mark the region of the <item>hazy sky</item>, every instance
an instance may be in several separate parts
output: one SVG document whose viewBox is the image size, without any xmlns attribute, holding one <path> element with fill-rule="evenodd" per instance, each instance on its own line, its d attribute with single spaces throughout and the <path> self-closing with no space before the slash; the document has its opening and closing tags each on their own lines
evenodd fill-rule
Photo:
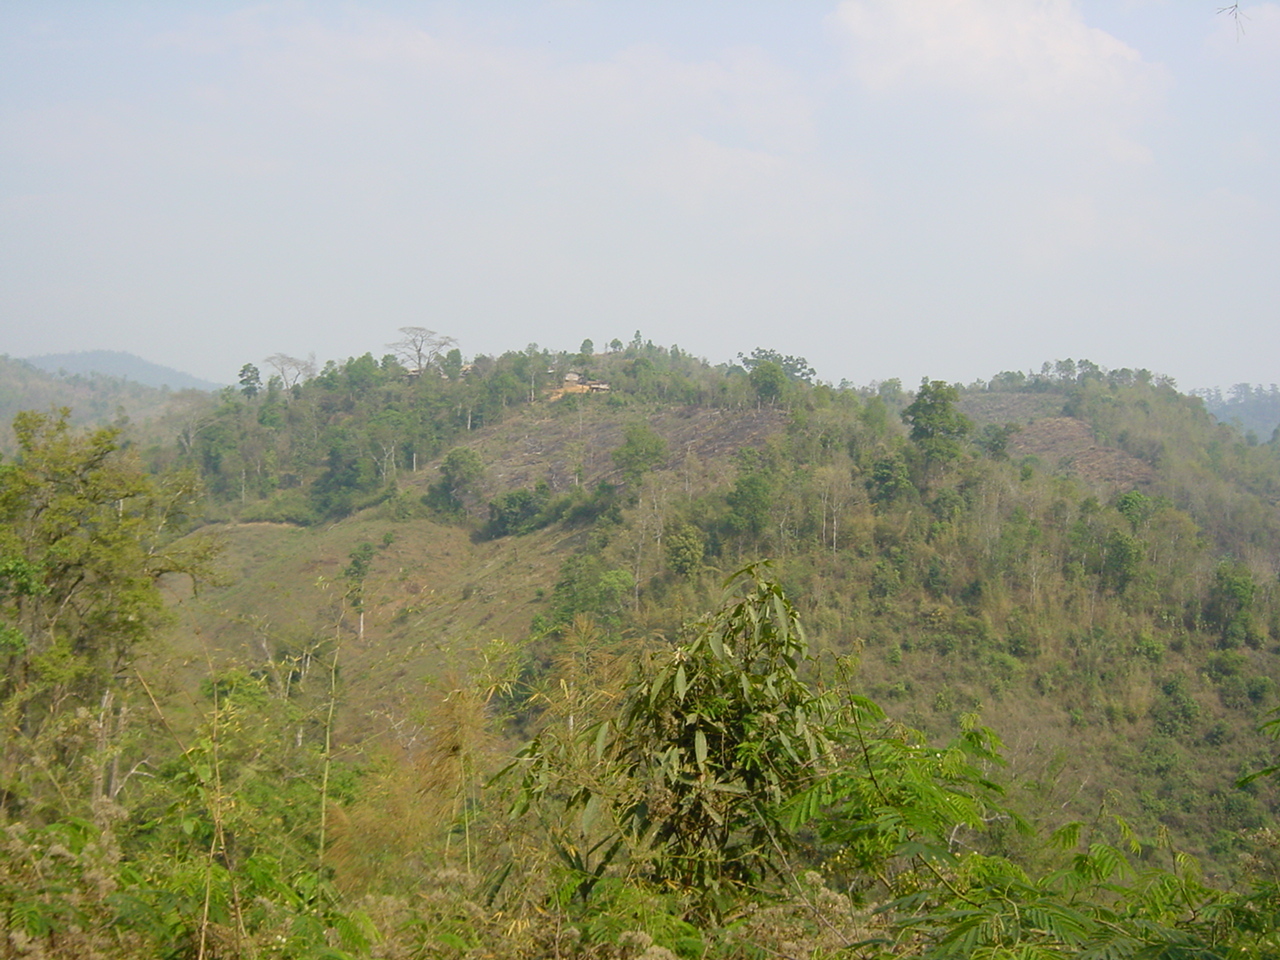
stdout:
<svg viewBox="0 0 1280 960">
<path fill-rule="evenodd" d="M 221 383 L 275 351 L 324 359 L 383 352 L 400 326 L 419 324 L 456 337 L 467 356 L 539 344 L 559 350 L 641 335 L 721 362 L 760 345 L 808 357 L 824 380 L 968 380 L 1068 357 L 1171 374 L 1183 388 L 1280 380 L 1280 3 L 1244 4 L 1243 32 L 1209 0 L 916 0 L 377 2 L 6 2 L 0 6 L 0 352 L 14 356 L 87 349 L 122 349 Z"/>
</svg>

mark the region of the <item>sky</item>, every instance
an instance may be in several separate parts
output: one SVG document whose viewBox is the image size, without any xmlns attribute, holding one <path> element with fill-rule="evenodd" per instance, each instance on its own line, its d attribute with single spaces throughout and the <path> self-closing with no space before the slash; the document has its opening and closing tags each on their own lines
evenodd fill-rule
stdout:
<svg viewBox="0 0 1280 960">
<path fill-rule="evenodd" d="M 1173 376 L 1182 389 L 1280 381 L 1280 3 L 1242 4 L 1239 21 L 1218 13 L 1221 0 L 560 0 L 258 3 L 7 0 L 0 8 L 0 353 L 15 357 L 80 350 L 123 350 L 216 382 L 233 383 L 241 366 L 280 352 L 321 361 L 385 352 L 406 325 L 455 336 L 465 356 L 641 337 L 722 363 L 759 346 L 808 358 L 824 381 L 971 381 L 1068 357 Z"/>
</svg>

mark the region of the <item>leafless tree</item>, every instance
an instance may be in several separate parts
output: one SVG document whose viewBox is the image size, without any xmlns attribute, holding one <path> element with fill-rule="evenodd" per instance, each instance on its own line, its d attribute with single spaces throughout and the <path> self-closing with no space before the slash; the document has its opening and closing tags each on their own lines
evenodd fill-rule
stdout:
<svg viewBox="0 0 1280 960">
<path fill-rule="evenodd" d="M 1236 29 L 1237 39 L 1240 39 L 1244 32 L 1244 26 L 1243 21 L 1249 19 L 1247 15 L 1242 11 L 1239 2 L 1225 6 L 1219 7 L 1217 11 L 1219 15 L 1224 14 L 1229 16 L 1234 20 Z"/>
<path fill-rule="evenodd" d="M 266 358 L 264 362 L 270 365 L 279 375 L 286 389 L 292 388 L 296 384 L 313 378 L 316 373 L 314 354 L 310 355 L 305 361 L 282 353 L 277 353 Z"/>
<path fill-rule="evenodd" d="M 403 335 L 402 339 L 387 345 L 388 349 L 394 350 L 397 357 L 411 373 L 420 373 L 437 361 L 444 352 L 455 346 L 457 342 L 455 338 L 441 335 L 426 328 L 414 326 L 400 327 L 399 332 Z"/>
</svg>

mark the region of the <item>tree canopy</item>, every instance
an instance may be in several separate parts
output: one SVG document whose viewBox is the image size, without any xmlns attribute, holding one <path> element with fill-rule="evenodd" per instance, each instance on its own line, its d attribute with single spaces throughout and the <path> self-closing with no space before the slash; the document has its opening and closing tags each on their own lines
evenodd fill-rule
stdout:
<svg viewBox="0 0 1280 960">
<path fill-rule="evenodd" d="M 944 462 L 956 460 L 960 455 L 963 442 L 972 430 L 972 422 L 958 410 L 959 390 L 945 382 L 924 378 L 911 404 L 902 411 L 902 418 L 910 429 L 910 438 L 924 454 L 928 462 Z"/>
</svg>

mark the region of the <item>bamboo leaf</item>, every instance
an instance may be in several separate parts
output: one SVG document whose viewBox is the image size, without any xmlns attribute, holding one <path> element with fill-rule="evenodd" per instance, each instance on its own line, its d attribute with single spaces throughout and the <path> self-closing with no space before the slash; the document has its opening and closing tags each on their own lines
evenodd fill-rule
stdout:
<svg viewBox="0 0 1280 960">
<path fill-rule="evenodd" d="M 583 808 L 581 819 L 582 829 L 584 833 L 589 833 L 597 820 L 601 809 L 601 802 L 599 794 L 592 793 Z"/>
</svg>

